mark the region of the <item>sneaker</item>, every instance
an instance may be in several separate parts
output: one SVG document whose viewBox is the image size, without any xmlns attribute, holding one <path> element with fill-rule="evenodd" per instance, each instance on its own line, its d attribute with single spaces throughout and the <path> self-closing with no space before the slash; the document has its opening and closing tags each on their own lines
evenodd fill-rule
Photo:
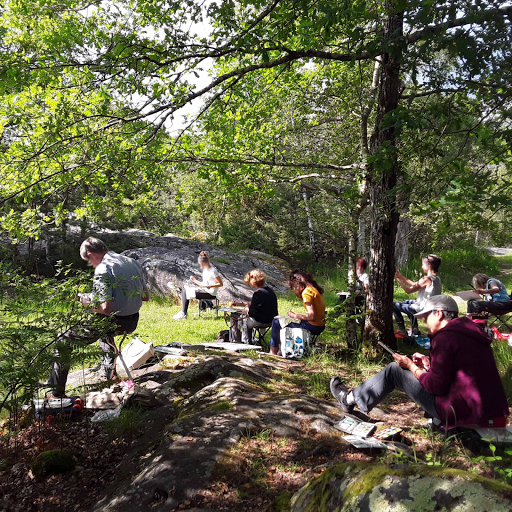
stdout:
<svg viewBox="0 0 512 512">
<path fill-rule="evenodd" d="M 187 318 L 187 314 L 183 313 L 183 311 L 180 311 L 180 312 L 174 315 L 173 318 L 176 320 L 186 319 Z"/>
<path fill-rule="evenodd" d="M 330 387 L 331 393 L 335 399 L 339 402 L 341 409 L 346 413 L 350 413 L 353 411 L 355 404 L 347 404 L 346 399 L 347 396 L 350 391 L 341 381 L 339 377 L 336 376 L 331 379 L 330 383 Z"/>
</svg>

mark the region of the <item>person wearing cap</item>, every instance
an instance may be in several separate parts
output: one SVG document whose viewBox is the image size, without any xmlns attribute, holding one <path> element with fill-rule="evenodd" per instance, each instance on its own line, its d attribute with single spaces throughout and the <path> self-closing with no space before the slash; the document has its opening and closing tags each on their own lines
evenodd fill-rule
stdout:
<svg viewBox="0 0 512 512">
<path fill-rule="evenodd" d="M 351 412 L 356 405 L 367 414 L 397 388 L 401 390 L 425 410 L 427 416 L 435 418 L 448 427 L 468 425 L 477 426 L 505 426 L 509 412 L 507 400 L 491 347 L 491 341 L 479 327 L 466 317 L 458 318 L 458 306 L 454 299 L 446 295 L 438 295 L 430 298 L 415 316 L 424 319 L 431 332 L 431 347 L 429 356 L 417 353 L 410 358 L 404 355 L 394 354 L 395 361 L 356 388 L 350 389 L 344 385 L 338 376 L 331 379 L 330 390 L 344 412 Z"/>
</svg>

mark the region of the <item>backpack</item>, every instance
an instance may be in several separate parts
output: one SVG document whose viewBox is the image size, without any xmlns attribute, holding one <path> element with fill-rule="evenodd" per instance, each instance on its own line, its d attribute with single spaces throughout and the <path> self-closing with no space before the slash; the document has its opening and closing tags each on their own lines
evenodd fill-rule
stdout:
<svg viewBox="0 0 512 512">
<path fill-rule="evenodd" d="M 217 338 L 216 342 L 222 342 L 226 343 L 229 342 L 229 330 L 221 330 L 218 335 Z"/>
<path fill-rule="evenodd" d="M 33 402 L 34 411 L 36 420 L 45 420 L 55 418 L 59 419 L 66 418 L 74 419 L 79 415 L 83 408 L 83 402 L 79 396 L 70 397 L 59 399 L 34 399 Z"/>
</svg>

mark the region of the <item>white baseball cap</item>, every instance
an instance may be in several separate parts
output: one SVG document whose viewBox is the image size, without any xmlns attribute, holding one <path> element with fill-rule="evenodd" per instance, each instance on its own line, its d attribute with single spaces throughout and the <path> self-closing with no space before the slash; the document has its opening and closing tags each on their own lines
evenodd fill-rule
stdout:
<svg viewBox="0 0 512 512">
<path fill-rule="evenodd" d="M 421 311 L 417 312 L 414 316 L 418 318 L 424 317 L 428 314 L 433 311 L 447 311 L 451 312 L 458 313 L 458 306 L 455 300 L 451 296 L 445 295 L 437 295 L 431 297 L 425 304 Z"/>
</svg>

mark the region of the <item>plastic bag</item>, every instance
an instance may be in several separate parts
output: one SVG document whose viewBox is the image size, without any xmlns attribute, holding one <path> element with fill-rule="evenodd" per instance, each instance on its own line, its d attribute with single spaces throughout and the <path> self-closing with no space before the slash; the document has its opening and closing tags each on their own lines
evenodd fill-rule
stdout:
<svg viewBox="0 0 512 512">
<path fill-rule="evenodd" d="M 124 401 L 122 401 L 119 406 L 114 409 L 104 410 L 99 411 L 91 418 L 91 422 L 100 422 L 112 420 L 120 416 L 122 409 L 124 405 Z"/>
</svg>

